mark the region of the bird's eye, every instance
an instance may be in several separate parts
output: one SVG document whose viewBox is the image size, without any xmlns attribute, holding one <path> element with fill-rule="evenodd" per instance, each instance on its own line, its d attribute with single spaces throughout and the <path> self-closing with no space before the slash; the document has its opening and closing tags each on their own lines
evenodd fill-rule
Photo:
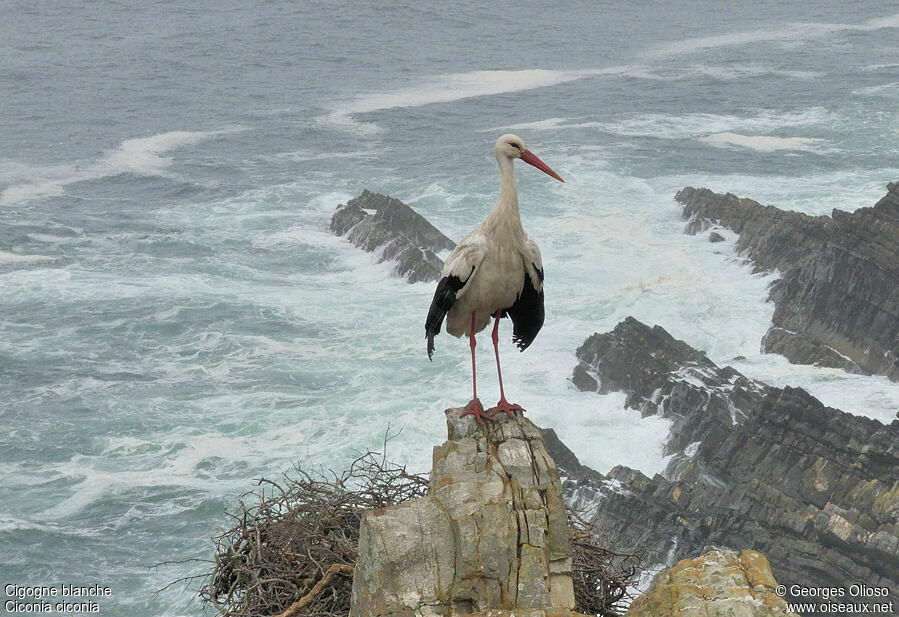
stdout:
<svg viewBox="0 0 899 617">
<path fill-rule="evenodd" d="M 513 142 L 509 142 L 509 146 L 510 145 L 514 147 L 520 151 L 521 149 L 521 148 L 518 144 Z"/>
</svg>

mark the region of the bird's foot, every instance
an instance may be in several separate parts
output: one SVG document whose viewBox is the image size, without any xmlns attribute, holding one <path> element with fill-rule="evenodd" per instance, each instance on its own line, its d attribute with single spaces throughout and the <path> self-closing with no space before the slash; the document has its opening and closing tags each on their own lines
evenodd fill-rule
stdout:
<svg viewBox="0 0 899 617">
<path fill-rule="evenodd" d="M 490 419 L 491 417 L 484 410 L 483 406 L 478 398 L 474 398 L 467 404 L 464 412 L 460 414 L 460 418 L 470 415 L 475 416 L 475 420 L 480 424 L 484 425 L 484 419 Z"/>
<path fill-rule="evenodd" d="M 504 412 L 509 418 L 513 417 L 514 412 L 523 412 L 526 410 L 518 404 L 510 403 L 503 398 L 501 398 L 497 405 L 488 409 L 486 413 L 491 419 L 499 413 Z"/>
</svg>

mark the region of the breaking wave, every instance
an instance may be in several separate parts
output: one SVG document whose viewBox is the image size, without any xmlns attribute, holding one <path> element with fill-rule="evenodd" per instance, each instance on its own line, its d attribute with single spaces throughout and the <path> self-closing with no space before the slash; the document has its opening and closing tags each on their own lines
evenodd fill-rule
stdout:
<svg viewBox="0 0 899 617">
<path fill-rule="evenodd" d="M 30 176 L 28 181 L 10 185 L 0 193 L 0 206 L 6 206 L 31 200 L 62 195 L 67 186 L 81 182 L 105 178 L 123 174 L 132 174 L 144 176 L 163 176 L 173 162 L 173 158 L 165 155 L 173 150 L 239 129 L 201 132 L 195 131 L 172 131 L 151 136 L 125 140 L 118 147 L 96 161 L 85 166 L 77 165 L 64 165 L 40 168 L 19 165 L 8 167 L 5 176 L 22 179 L 26 175 Z"/>
</svg>

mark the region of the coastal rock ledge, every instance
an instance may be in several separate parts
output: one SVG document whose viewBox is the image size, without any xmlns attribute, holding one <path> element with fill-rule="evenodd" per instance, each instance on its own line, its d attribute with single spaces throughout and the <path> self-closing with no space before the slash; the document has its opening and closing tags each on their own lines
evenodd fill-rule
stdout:
<svg viewBox="0 0 899 617">
<path fill-rule="evenodd" d="M 482 427 L 469 416 L 461 418 L 462 408 L 446 410 L 449 440 L 435 448 L 428 496 L 394 506 L 366 512 L 361 522 L 358 557 L 353 583 L 350 617 L 404 617 L 438 615 L 447 617 L 480 613 L 500 617 L 514 611 L 517 617 L 572 616 L 575 600 L 572 579 L 572 554 L 559 474 L 545 447 L 541 430 L 523 417 L 508 418 L 502 415 Z"/>
<path fill-rule="evenodd" d="M 619 465 L 604 476 L 579 464 L 572 453 L 557 454 L 558 444 L 546 439 L 566 479 L 566 496 L 575 508 L 594 512 L 590 522 L 617 540 L 619 551 L 640 550 L 647 565 L 670 566 L 675 560 L 695 556 L 714 548 L 753 549 L 765 554 L 777 579 L 788 586 L 843 588 L 856 581 L 890 590 L 883 601 L 899 602 L 899 418 L 888 423 L 827 407 L 801 388 L 772 386 L 746 377 L 732 367 L 715 365 L 704 353 L 675 338 L 659 326 L 650 327 L 629 316 L 610 332 L 591 335 L 580 348 L 572 382 L 582 391 L 625 393 L 625 405 L 646 416 L 657 415 L 673 421 L 662 453 L 671 457 L 664 472 L 651 477 Z M 826 597 L 787 597 L 787 601 L 821 603 Z"/>
<path fill-rule="evenodd" d="M 368 252 L 380 251 L 379 262 L 390 261 L 394 263 L 394 273 L 412 282 L 437 280 L 444 264 L 437 253 L 454 249 L 455 243 L 409 206 L 395 198 L 364 190 L 360 195 L 337 207 L 330 224 L 331 230 L 339 236 L 345 236 L 356 246 Z"/>
<path fill-rule="evenodd" d="M 744 550 L 740 552 L 714 550 L 693 559 L 685 559 L 658 574 L 647 592 L 635 599 L 625 617 L 658 617 L 670 615 L 713 617 L 796 617 L 796 613 L 788 612 L 786 602 L 776 594 L 777 581 L 773 577 L 767 559 L 761 553 L 751 550 Z"/>
<path fill-rule="evenodd" d="M 764 352 L 784 354 L 792 363 L 813 364 L 884 375 L 899 382 L 899 260 L 899 183 L 889 183 L 887 194 L 872 207 L 861 208 L 852 213 L 834 209 L 831 216 L 813 216 L 762 205 L 750 199 L 689 187 L 678 192 L 675 199 L 684 206 L 683 217 L 689 220 L 685 233 L 694 234 L 719 225 L 740 234 L 735 248 L 753 260 L 757 270 L 778 270 L 782 277 L 771 286 L 770 299 L 774 302 L 773 327 L 762 343 Z"/>
</svg>

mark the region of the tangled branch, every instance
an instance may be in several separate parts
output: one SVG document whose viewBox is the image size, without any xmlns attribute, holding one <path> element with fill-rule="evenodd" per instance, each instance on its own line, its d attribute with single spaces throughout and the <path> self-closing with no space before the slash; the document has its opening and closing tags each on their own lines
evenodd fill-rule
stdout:
<svg viewBox="0 0 899 617">
<path fill-rule="evenodd" d="M 360 522 L 364 511 L 398 504 L 427 494 L 429 477 L 408 472 L 405 467 L 386 461 L 384 456 L 370 451 L 354 460 L 347 470 L 339 474 L 332 471 L 311 473 L 297 467 L 278 482 L 263 479 L 258 481 L 258 489 L 243 496 L 231 516 L 232 527 L 214 537 L 215 549 L 214 562 L 198 594 L 223 617 L 346 617 L 350 607 L 353 567 L 356 562 Z M 568 511 L 573 553 L 573 578 L 577 611 L 590 615 L 613 617 L 620 614 L 638 570 L 637 557 L 605 549 L 594 527 L 573 510 Z"/>
<path fill-rule="evenodd" d="M 314 474 L 297 467 L 280 482 L 262 479 L 257 483 L 261 488 L 240 498 L 236 512 L 231 513 L 232 527 L 215 537 L 215 562 L 199 595 L 225 617 L 289 616 L 303 615 L 327 617 L 347 615 L 350 601 L 352 565 L 356 562 L 359 526 L 363 511 L 393 505 L 424 495 L 428 485 L 427 477 L 410 473 L 402 466 L 387 462 L 375 453 L 369 452 L 354 460 L 348 470 L 340 474 L 325 472 Z"/>
<path fill-rule="evenodd" d="M 587 615 L 596 615 L 600 617 L 617 617 L 622 614 L 633 597 L 632 592 L 642 565 L 639 558 L 635 553 L 616 552 L 607 548 L 611 543 L 609 539 L 602 536 L 592 523 L 582 518 L 577 511 L 567 508 L 573 563 L 572 574 L 575 594 L 576 610 Z"/>
</svg>

